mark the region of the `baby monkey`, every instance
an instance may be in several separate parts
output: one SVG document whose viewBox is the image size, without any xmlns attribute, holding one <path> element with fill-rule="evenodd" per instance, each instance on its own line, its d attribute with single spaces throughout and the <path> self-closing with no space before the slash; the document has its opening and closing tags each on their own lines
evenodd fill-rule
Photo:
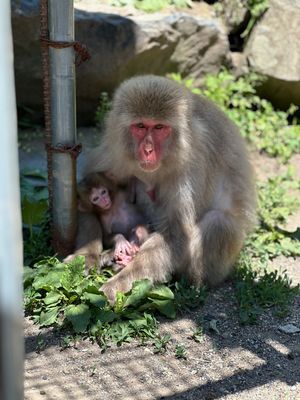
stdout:
<svg viewBox="0 0 300 400">
<path fill-rule="evenodd" d="M 104 246 L 110 250 L 103 253 L 100 257 L 99 267 L 108 266 L 112 266 L 116 272 L 126 266 L 132 259 L 141 246 L 149 236 L 149 230 L 145 221 L 145 218 L 136 205 L 130 202 L 130 190 L 116 185 L 112 177 L 107 173 L 90 173 L 84 179 L 80 181 L 77 187 L 78 195 L 78 207 L 81 212 L 92 212 L 96 214 L 101 222 Z"/>
</svg>

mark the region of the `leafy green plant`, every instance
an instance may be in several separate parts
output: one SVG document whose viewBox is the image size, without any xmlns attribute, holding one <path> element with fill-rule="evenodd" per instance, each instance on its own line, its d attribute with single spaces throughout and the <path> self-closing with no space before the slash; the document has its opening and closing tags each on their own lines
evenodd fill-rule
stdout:
<svg viewBox="0 0 300 400">
<path fill-rule="evenodd" d="M 203 304 L 207 296 L 207 291 L 206 287 L 197 288 L 188 284 L 188 282 L 183 279 L 179 282 L 174 282 L 176 308 L 182 312 L 196 308 Z"/>
<path fill-rule="evenodd" d="M 48 202 L 48 190 L 47 186 L 46 173 L 36 170 L 23 170 L 20 176 L 21 198 L 22 217 L 24 244 L 24 260 L 26 265 L 32 265 L 39 257 L 48 255 L 51 250 L 50 242 L 49 227 Z"/>
<path fill-rule="evenodd" d="M 162 354 L 166 352 L 168 343 L 170 342 L 171 338 L 171 336 L 169 335 L 157 335 L 153 343 L 154 349 L 154 353 L 157 354 Z"/>
<path fill-rule="evenodd" d="M 256 93 L 256 87 L 260 85 L 263 81 L 262 77 L 254 73 L 250 73 L 240 78 L 235 78 L 228 70 L 221 70 L 217 76 L 209 75 L 204 79 L 204 88 L 201 90 L 194 88 L 194 83 L 192 79 L 183 79 L 177 74 L 172 74 L 171 77 L 180 83 L 184 84 L 195 93 L 204 95 L 220 106 L 220 107 L 238 126 L 242 135 L 250 141 L 257 149 L 266 153 L 270 156 L 275 157 L 279 156 L 282 161 L 287 162 L 293 154 L 299 151 L 300 145 L 300 125 L 296 125 L 297 120 L 293 118 L 290 126 L 288 121 L 294 114 L 297 108 L 295 106 L 291 106 L 288 111 L 275 111 L 272 105 L 269 101 L 260 98 Z"/>
<path fill-rule="evenodd" d="M 235 278 L 235 293 L 237 302 L 239 309 L 239 319 L 242 324 L 251 323 L 255 323 L 264 310 L 271 307 L 275 310 L 275 314 L 281 317 L 287 315 L 290 303 L 299 292 L 299 285 L 292 287 L 292 282 L 285 273 L 280 275 L 278 271 L 268 271 L 264 266 L 262 273 L 253 269 L 253 265 L 252 260 L 245 254 L 241 257 Z"/>
<path fill-rule="evenodd" d="M 178 8 L 187 8 L 192 6 L 192 0 L 111 0 L 111 4 L 118 7 L 127 6 L 132 6 L 147 13 L 157 12 L 171 5 L 173 5 Z"/>
<path fill-rule="evenodd" d="M 156 338 L 156 348 L 158 348 L 157 323 L 154 313 L 156 312 L 173 319 L 176 313 L 176 305 L 174 293 L 168 286 L 162 284 L 152 287 L 150 281 L 144 280 L 134 283 L 131 291 L 126 294 L 118 293 L 115 305 L 111 307 L 101 290 L 101 286 L 113 273 L 107 269 L 100 274 L 93 272 L 86 278 L 84 274 L 84 257 L 78 257 L 69 264 L 64 264 L 52 256 L 35 264 L 34 268 L 24 267 L 25 309 L 40 326 L 49 326 L 68 327 L 72 332 L 80 334 L 88 333 L 90 337 L 97 341 L 104 350 L 113 343 L 117 345 L 127 342 L 138 336 L 142 341 Z M 161 349 L 167 345 L 167 337 L 160 337 Z"/>
<path fill-rule="evenodd" d="M 175 357 L 178 359 L 182 359 L 186 360 L 187 359 L 187 355 L 185 346 L 181 344 L 177 344 L 175 348 Z"/>
<path fill-rule="evenodd" d="M 299 190 L 300 186 L 299 180 L 295 179 L 291 170 L 288 170 L 288 172 L 273 178 L 269 178 L 267 182 L 258 184 L 259 206 L 259 225 L 255 231 L 250 235 L 246 242 L 245 251 L 253 256 L 262 259 L 273 258 L 280 255 L 289 256 L 300 256 L 300 250 L 299 231 L 291 232 L 286 231 L 281 227 L 287 222 L 287 218 L 298 208 L 300 203 L 298 197 L 288 192 L 291 190 Z"/>
<path fill-rule="evenodd" d="M 194 341 L 198 343 L 202 343 L 204 340 L 204 331 L 202 326 L 198 326 L 194 331 L 191 337 Z"/>
</svg>

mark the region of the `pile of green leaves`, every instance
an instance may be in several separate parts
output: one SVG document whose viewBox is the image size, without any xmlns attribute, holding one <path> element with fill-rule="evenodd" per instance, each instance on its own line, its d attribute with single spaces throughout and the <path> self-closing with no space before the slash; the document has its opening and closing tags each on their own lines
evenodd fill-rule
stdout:
<svg viewBox="0 0 300 400">
<path fill-rule="evenodd" d="M 205 295 L 205 290 L 186 287 L 184 283 L 176 283 L 172 291 L 167 285 L 161 284 L 153 287 L 148 279 L 135 282 L 131 291 L 125 294 L 117 293 L 116 303 L 113 307 L 109 304 L 105 296 L 101 291 L 101 286 L 112 274 L 109 270 L 105 270 L 100 274 L 93 272 L 86 278 L 84 274 L 84 257 L 78 257 L 70 264 L 64 264 L 55 258 L 47 258 L 35 264 L 33 268 L 24 267 L 25 306 L 26 312 L 32 316 L 35 322 L 42 326 L 53 326 L 70 328 L 72 332 L 86 334 L 95 339 L 104 350 L 112 343 L 119 345 L 124 342 L 128 342 L 134 338 L 139 338 L 143 341 L 150 338 L 155 338 L 157 334 L 157 321 L 154 314 L 158 313 L 169 318 L 175 318 L 177 309 L 189 306 L 195 307 L 204 301 Z"/>
<path fill-rule="evenodd" d="M 172 5 L 178 8 L 186 8 L 191 7 L 193 1 L 189 0 L 111 0 L 111 5 L 118 7 L 128 6 L 132 6 L 147 13 L 151 13 L 159 11 L 171 5 Z"/>
<path fill-rule="evenodd" d="M 194 88 L 193 79 L 182 79 L 180 75 L 172 73 L 171 77 L 175 80 L 186 85 L 190 90 L 196 94 L 202 94 L 210 99 L 218 105 L 239 128 L 242 135 L 259 150 L 273 157 L 279 157 L 282 161 L 287 162 L 293 154 L 299 151 L 300 145 L 300 125 L 297 125 L 297 120 L 293 118 L 291 124 L 289 121 L 297 108 L 292 105 L 288 111 L 275 111 L 271 103 L 268 101 L 259 97 L 256 92 L 256 88 L 263 82 L 263 78 L 255 73 L 250 73 L 240 78 L 236 78 L 227 70 L 221 70 L 217 76 L 213 75 L 209 75 L 204 79 L 203 89 Z"/>
</svg>

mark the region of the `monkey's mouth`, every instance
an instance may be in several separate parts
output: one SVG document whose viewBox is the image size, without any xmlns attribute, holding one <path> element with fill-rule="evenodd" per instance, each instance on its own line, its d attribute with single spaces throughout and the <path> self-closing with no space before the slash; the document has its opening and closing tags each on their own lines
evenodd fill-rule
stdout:
<svg viewBox="0 0 300 400">
<path fill-rule="evenodd" d="M 108 209 L 111 207 L 111 201 L 110 201 L 105 204 L 103 204 L 103 209 L 107 210 Z"/>
<path fill-rule="evenodd" d="M 139 162 L 139 165 L 141 169 L 148 172 L 153 172 L 160 168 L 160 163 L 156 161 L 155 162 L 147 160 L 141 162 Z"/>
</svg>

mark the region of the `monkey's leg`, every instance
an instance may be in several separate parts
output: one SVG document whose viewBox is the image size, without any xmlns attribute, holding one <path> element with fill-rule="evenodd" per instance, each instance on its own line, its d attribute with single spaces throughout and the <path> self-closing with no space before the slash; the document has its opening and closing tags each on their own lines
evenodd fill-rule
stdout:
<svg viewBox="0 0 300 400">
<path fill-rule="evenodd" d="M 245 236 L 242 222 L 238 215 L 234 214 L 229 211 L 217 210 L 211 210 L 204 215 L 199 225 L 198 235 L 200 247 L 198 251 L 191 254 L 191 262 L 190 267 L 187 272 L 193 283 L 198 286 L 205 282 L 212 286 L 218 285 L 229 275 L 233 268 L 233 265 L 242 247 Z"/>
</svg>

